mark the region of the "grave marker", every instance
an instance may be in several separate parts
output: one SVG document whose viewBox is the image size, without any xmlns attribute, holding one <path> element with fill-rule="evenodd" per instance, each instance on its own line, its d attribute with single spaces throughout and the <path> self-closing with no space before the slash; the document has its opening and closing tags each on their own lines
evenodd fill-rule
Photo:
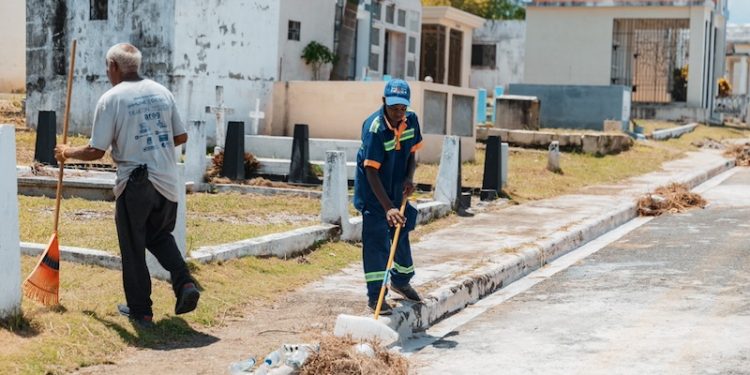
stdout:
<svg viewBox="0 0 750 375">
<path fill-rule="evenodd" d="M 186 147 L 186 181 L 192 181 L 196 185 L 203 183 L 206 170 L 206 142 L 205 121 L 192 121 L 188 128 L 188 139 Z"/>
<path fill-rule="evenodd" d="M 489 136 L 486 142 L 486 153 L 483 176 L 482 191 L 480 196 L 483 201 L 496 199 L 502 188 L 502 172 L 501 167 L 502 163 L 501 146 L 501 138 L 498 136 Z"/>
<path fill-rule="evenodd" d="M 549 146 L 548 160 L 547 169 L 552 172 L 557 173 L 561 173 L 562 171 L 560 167 L 560 158 L 559 145 L 559 141 L 552 141 Z"/>
<path fill-rule="evenodd" d="M 56 145 L 56 113 L 53 111 L 39 111 L 37 123 L 36 138 L 34 160 L 44 164 L 56 166 L 57 162 L 54 156 L 54 149 Z"/>
<path fill-rule="evenodd" d="M 312 173 L 309 160 L 309 128 L 307 124 L 295 124 L 289 175 L 288 182 L 299 183 L 308 183 L 316 179 Z"/>
<path fill-rule="evenodd" d="M 234 180 L 241 180 L 245 179 L 244 156 L 244 122 L 234 121 L 230 121 L 228 125 L 228 132 L 226 138 L 226 149 L 224 153 L 223 167 L 222 170 L 221 175 Z"/>
<path fill-rule="evenodd" d="M 259 120 L 264 119 L 266 114 L 260 110 L 260 99 L 256 99 L 255 111 L 250 112 L 249 116 L 253 121 L 250 130 L 250 135 L 258 135 L 260 130 L 259 124 Z"/>
<path fill-rule="evenodd" d="M 21 297 L 21 272 L 19 235 L 16 161 L 15 130 L 14 125 L 0 125 L 0 175 L 6 176 L 0 180 L 0 217 L 4 221 L 0 228 L 0 286 L 0 320 L 20 313 Z"/>
<path fill-rule="evenodd" d="M 216 106 L 206 106 L 205 111 L 207 113 L 214 113 L 216 117 L 216 147 L 214 150 L 215 155 L 223 151 L 225 143 L 225 116 L 234 113 L 234 109 L 224 105 L 223 86 L 216 86 Z"/>
</svg>

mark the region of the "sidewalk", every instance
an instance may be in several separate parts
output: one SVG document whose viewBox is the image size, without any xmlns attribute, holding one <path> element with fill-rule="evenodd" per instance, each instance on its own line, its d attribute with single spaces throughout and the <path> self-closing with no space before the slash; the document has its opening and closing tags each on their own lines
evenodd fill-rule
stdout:
<svg viewBox="0 0 750 375">
<path fill-rule="evenodd" d="M 410 335 L 413 330 L 423 330 L 443 317 L 455 312 L 536 269 L 550 261 L 623 224 L 636 216 L 635 202 L 641 195 L 671 182 L 685 183 L 693 187 L 716 175 L 733 167 L 734 162 L 723 158 L 719 152 L 707 150 L 690 153 L 686 158 L 666 163 L 661 171 L 633 178 L 621 184 L 592 186 L 583 190 L 581 194 L 569 195 L 486 212 L 430 234 L 428 238 L 412 245 L 416 272 L 413 283 L 426 301 L 422 305 L 405 302 L 395 309 L 390 325 L 402 334 Z M 310 298 L 323 294 L 334 294 L 340 299 L 357 299 L 363 306 L 366 301 L 363 271 L 360 264 L 349 267 L 340 273 L 308 286 L 305 291 Z"/>
</svg>

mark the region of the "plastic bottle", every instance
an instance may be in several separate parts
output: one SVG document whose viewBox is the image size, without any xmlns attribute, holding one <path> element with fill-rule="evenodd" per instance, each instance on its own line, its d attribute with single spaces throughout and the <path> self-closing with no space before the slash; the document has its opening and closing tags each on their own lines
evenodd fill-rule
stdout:
<svg viewBox="0 0 750 375">
<path fill-rule="evenodd" d="M 283 359 L 283 355 L 281 350 L 277 350 L 275 351 L 270 353 L 266 356 L 264 360 L 264 364 L 266 364 L 268 368 L 273 368 L 279 366 Z"/>
<path fill-rule="evenodd" d="M 251 374 L 250 373 L 256 362 L 255 358 L 253 356 L 243 361 L 232 363 L 230 366 L 230 373 L 233 375 Z"/>
</svg>

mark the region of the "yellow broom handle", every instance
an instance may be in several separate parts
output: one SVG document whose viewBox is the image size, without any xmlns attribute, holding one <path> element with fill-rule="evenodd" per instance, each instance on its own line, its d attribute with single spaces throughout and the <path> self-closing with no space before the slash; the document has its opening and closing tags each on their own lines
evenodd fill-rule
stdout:
<svg viewBox="0 0 750 375">
<path fill-rule="evenodd" d="M 67 79 L 66 102 L 64 115 L 63 138 L 62 144 L 67 144 L 67 137 L 69 121 L 69 114 L 71 103 L 71 96 L 76 52 L 77 42 L 74 38 L 72 45 L 69 70 Z M 64 168 L 64 163 L 62 160 L 59 164 L 59 172 L 56 193 L 55 213 L 54 222 L 54 233 L 58 233 L 59 216 Z"/>
<path fill-rule="evenodd" d="M 397 225 L 392 242 L 390 252 L 385 271 L 386 273 L 390 271 L 393 263 L 402 225 Z M 385 282 L 386 278 L 384 275 L 384 281 L 381 286 L 377 305 L 375 311 L 374 319 L 377 320 L 379 316 L 385 294 L 386 284 Z M 399 211 L 402 217 L 404 215 L 406 206 L 408 199 L 404 196 L 402 204 Z"/>
</svg>

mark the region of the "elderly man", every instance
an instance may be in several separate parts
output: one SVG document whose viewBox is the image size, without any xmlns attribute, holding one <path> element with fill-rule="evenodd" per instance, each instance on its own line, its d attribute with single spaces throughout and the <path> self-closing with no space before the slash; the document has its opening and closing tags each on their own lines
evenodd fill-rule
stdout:
<svg viewBox="0 0 750 375">
<path fill-rule="evenodd" d="M 362 233 L 364 271 L 367 286 L 368 306 L 375 311 L 380 289 L 386 272 L 391 272 L 391 289 L 406 299 L 415 302 L 421 302 L 421 298 L 409 283 L 414 274 L 414 268 L 408 235 L 415 226 L 418 211 L 409 204 L 404 215 L 400 213 L 398 207 L 414 190 L 413 178 L 416 167 L 415 153 L 422 147 L 422 138 L 417 115 L 408 108 L 410 101 L 410 89 L 406 81 L 394 78 L 385 85 L 382 107 L 365 120 L 362 129 L 362 145 L 357 156 L 357 168 L 355 179 L 354 205 L 363 215 Z M 393 269 L 386 270 L 391 241 L 395 241 L 395 226 L 405 226 L 398 239 Z M 393 313 L 391 306 L 384 302 L 380 311 L 381 316 Z"/>
<path fill-rule="evenodd" d="M 127 305 L 118 305 L 119 312 L 141 327 L 153 327 L 150 275 L 145 260 L 145 249 L 149 250 L 164 268 L 170 272 L 173 289 L 176 296 L 175 314 L 188 313 L 196 308 L 200 295 L 172 235 L 176 219 L 178 190 L 185 187 L 178 185 L 174 147 L 187 142 L 187 135 L 183 123 L 177 111 L 173 94 L 162 85 L 140 76 L 141 52 L 131 44 L 121 43 L 110 48 L 106 55 L 107 75 L 113 87 L 100 97 L 95 110 L 92 134 L 89 144 L 81 147 L 57 146 L 55 152 L 56 160 L 76 159 L 89 161 L 100 159 L 111 146 L 113 159 L 117 164 L 117 174 L 114 191 L 116 198 L 115 218 L 122 261 L 122 275 Z"/>
</svg>

